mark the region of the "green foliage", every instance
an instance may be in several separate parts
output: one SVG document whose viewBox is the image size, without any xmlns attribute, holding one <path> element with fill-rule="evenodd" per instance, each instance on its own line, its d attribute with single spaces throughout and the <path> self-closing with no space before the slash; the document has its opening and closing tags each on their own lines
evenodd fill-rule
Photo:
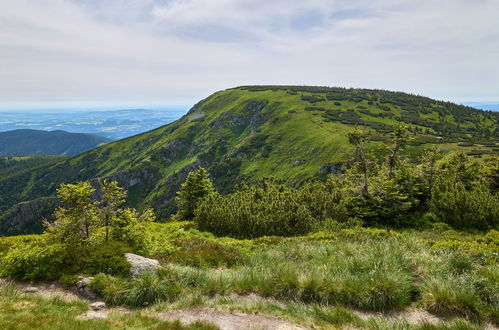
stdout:
<svg viewBox="0 0 499 330">
<path fill-rule="evenodd" d="M 58 243 L 66 243 L 71 246 L 84 245 L 93 245 L 111 239 L 131 247 L 135 252 L 146 253 L 150 247 L 150 236 L 147 230 L 146 223 L 154 221 L 155 217 L 153 211 L 148 209 L 141 213 L 132 208 L 118 208 L 124 203 L 126 195 L 123 189 L 118 186 L 116 182 L 108 182 L 104 181 L 102 185 L 103 196 L 101 200 L 94 200 L 93 194 L 94 190 L 87 181 L 76 184 L 62 185 L 58 192 L 61 203 L 67 207 L 61 207 L 56 210 L 54 223 L 46 223 L 48 237 Z"/>
<path fill-rule="evenodd" d="M 91 288 L 103 296 L 108 303 L 116 305 L 127 305 L 133 307 L 142 307 L 151 304 L 164 301 L 168 301 L 179 295 L 181 291 L 180 287 L 168 280 L 168 273 L 162 272 L 145 272 L 139 276 L 135 277 L 130 281 L 123 281 L 122 279 L 102 274 L 96 276 L 94 280 L 90 283 Z"/>
<path fill-rule="evenodd" d="M 19 240 L 20 244 L 14 245 L 17 240 L 0 239 L 0 246 L 5 245 L 9 251 L 0 254 L 0 273 L 17 278 L 34 280 L 39 279 L 54 279 L 64 275 L 72 275 L 77 273 L 94 274 L 98 273 L 117 274 L 123 275 L 127 273 L 130 266 L 124 256 L 124 252 L 147 253 L 152 249 L 152 239 L 148 229 L 148 224 L 154 220 L 154 214 L 150 209 L 140 214 L 134 209 L 118 207 L 124 202 L 125 196 L 124 190 L 119 187 L 116 182 L 103 182 L 103 200 L 94 200 L 94 190 L 88 182 L 82 182 L 78 184 L 62 185 L 58 192 L 59 197 L 63 206 L 55 211 L 55 223 L 46 223 L 47 229 L 46 233 L 41 240 Z"/>
<path fill-rule="evenodd" d="M 140 214 L 134 209 L 124 209 L 118 210 L 117 214 L 111 219 L 111 238 L 117 242 L 121 242 L 132 248 L 133 251 L 144 254 L 150 250 L 151 246 L 151 237 L 149 232 L 147 229 L 147 223 L 154 221 L 155 216 L 152 210 L 148 209 L 144 212 Z"/>
<path fill-rule="evenodd" d="M 178 211 L 174 218 L 177 220 L 192 220 L 195 215 L 194 213 L 197 207 L 200 203 L 202 199 L 210 195 L 214 190 L 213 186 L 208 176 L 207 172 L 204 168 L 200 168 L 195 172 L 190 172 L 187 177 L 185 183 L 183 183 L 176 199 Z"/>
<path fill-rule="evenodd" d="M 100 221 L 101 219 L 101 224 L 105 229 L 105 239 L 108 240 L 110 228 L 112 227 L 111 224 L 117 216 L 118 207 L 122 205 L 125 201 L 126 193 L 124 189 L 118 186 L 118 183 L 115 181 L 109 182 L 105 180 L 102 184 L 102 201 L 100 202 L 101 214 Z"/>
<path fill-rule="evenodd" d="M 96 203 L 91 200 L 91 194 L 96 190 L 91 187 L 90 182 L 81 182 L 77 184 L 62 184 L 57 191 L 59 200 L 62 204 L 68 206 L 59 208 L 54 212 L 55 224 L 45 223 L 47 232 L 56 242 L 74 244 L 82 244 L 88 241 L 95 230 L 98 219 L 98 212 Z"/>
<path fill-rule="evenodd" d="M 455 150 L 471 152 L 485 160 L 490 154 L 497 154 L 498 114 L 409 94 L 377 90 L 292 86 L 247 86 L 218 92 L 194 106 L 187 115 L 175 122 L 145 133 L 102 146 L 74 157 L 40 165 L 27 171 L 19 171 L 7 176 L 0 175 L 0 210 L 2 214 L 17 203 L 53 195 L 60 184 L 113 176 L 122 178 L 124 184 L 130 177 L 141 182 L 131 188 L 131 206 L 145 208 L 151 204 L 160 220 L 165 221 L 175 212 L 175 194 L 190 169 L 200 165 L 210 170 L 211 178 L 221 193 L 227 193 L 246 180 L 254 181 L 271 175 L 293 186 L 297 186 L 317 176 L 320 168 L 330 162 L 346 162 L 351 154 L 346 133 L 356 124 L 373 141 L 365 147 L 377 146 L 394 132 L 394 124 L 406 123 L 412 139 L 398 157 L 410 156 L 413 160 L 426 148 L 437 145 L 445 153 Z M 39 231 L 39 227 L 15 229 L 18 234 L 33 228 Z M 308 100 L 316 101 L 313 105 Z M 11 221 L 11 214 L 6 221 Z"/>
<path fill-rule="evenodd" d="M 469 162 L 463 154 L 455 154 L 442 163 L 440 172 L 435 177 L 431 191 L 431 197 L 429 204 L 431 211 L 439 218 L 443 221 L 457 228 L 469 228 L 484 229 L 497 228 L 499 224 L 499 195 L 495 194 L 491 189 L 491 185 L 490 178 L 483 173 L 487 170 L 482 164 L 474 162 Z"/>
<path fill-rule="evenodd" d="M 131 251 L 130 247 L 122 243 L 113 241 L 108 241 L 90 246 L 72 247 L 68 247 L 66 251 L 68 257 L 66 262 L 68 266 L 73 268 L 67 274 L 75 273 L 75 270 L 81 272 L 92 275 L 102 273 L 117 275 L 125 275 L 129 273 L 130 266 L 123 254 Z"/>
<path fill-rule="evenodd" d="M 95 274 L 103 272 L 111 274 L 122 275 L 127 273 L 130 266 L 124 257 L 124 253 L 130 251 L 130 248 L 120 243 L 114 242 L 104 242 L 90 246 L 84 245 L 71 245 L 58 243 L 54 244 L 50 242 L 44 236 L 44 239 L 36 242 L 19 244 L 10 248 L 1 259 L 0 264 L 0 276 L 10 276 L 17 279 L 26 280 L 52 280 L 57 279 L 64 275 L 68 276 L 79 273 L 90 274 Z"/>
<path fill-rule="evenodd" d="M 214 240 L 193 236 L 195 237 L 180 239 L 174 244 L 179 247 L 169 257 L 167 261 L 190 266 L 201 267 L 212 267 L 216 268 L 223 267 L 231 267 L 242 262 L 245 259 L 243 253 L 236 247 Z"/>
<path fill-rule="evenodd" d="M 264 182 L 263 186 L 245 186 L 240 190 L 225 196 L 214 193 L 204 199 L 196 210 L 196 216 L 195 220 L 198 224 L 200 229 L 212 232 L 217 235 L 241 238 L 251 238 L 272 235 L 288 236 L 307 233 L 315 227 L 315 220 L 291 189 L 269 182 Z"/>
<path fill-rule="evenodd" d="M 57 279 L 63 274 L 63 271 L 66 266 L 65 262 L 67 261 L 65 251 L 65 246 L 61 244 L 42 245 L 28 244 L 21 244 L 10 249 L 2 259 L 2 264 L 0 276 L 11 276 L 14 278 L 24 280 Z"/>
</svg>

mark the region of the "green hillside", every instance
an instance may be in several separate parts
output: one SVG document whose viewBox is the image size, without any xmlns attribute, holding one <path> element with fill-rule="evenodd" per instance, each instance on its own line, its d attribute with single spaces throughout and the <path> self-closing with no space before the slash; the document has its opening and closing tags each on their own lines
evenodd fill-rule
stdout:
<svg viewBox="0 0 499 330">
<path fill-rule="evenodd" d="M 409 123 L 412 139 L 406 151 L 408 157 L 415 157 L 424 149 L 436 144 L 444 150 L 463 150 L 476 157 L 499 153 L 498 113 L 477 110 L 469 107 L 398 92 L 378 90 L 283 86 L 249 86 L 220 91 L 196 104 L 185 116 L 173 123 L 142 134 L 104 145 L 76 156 L 0 179 L 0 212 L 4 212 L 17 203 L 54 194 L 59 184 L 110 176 L 129 190 L 129 204 L 136 207 L 152 204 L 161 220 L 165 220 L 174 209 L 173 197 L 189 171 L 200 166 L 206 167 L 219 191 L 228 192 L 237 184 L 247 180 L 251 181 L 267 176 L 273 176 L 295 185 L 313 177 L 340 170 L 341 164 L 349 160 L 351 148 L 347 142 L 346 133 L 355 125 L 370 133 L 372 150 L 376 151 L 391 130 L 392 125 L 400 121 Z"/>
<path fill-rule="evenodd" d="M 75 133 L 71 133 L 61 130 L 49 131 L 26 129 L 21 129 L 5 132 L 0 132 L 0 156 L 13 156 L 36 155 L 75 155 L 88 150 L 105 143 L 110 142 L 107 138 L 91 134 Z"/>
<path fill-rule="evenodd" d="M 66 156 L 41 155 L 39 156 L 0 156 L 0 177 L 4 177 L 8 175 L 16 175 L 24 171 L 31 170 L 36 167 L 50 163 L 54 163 L 62 160 L 66 158 Z"/>
</svg>

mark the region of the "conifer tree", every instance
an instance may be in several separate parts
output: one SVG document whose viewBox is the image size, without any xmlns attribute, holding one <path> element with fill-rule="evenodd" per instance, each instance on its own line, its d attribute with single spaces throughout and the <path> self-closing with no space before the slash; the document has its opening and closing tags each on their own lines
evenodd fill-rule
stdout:
<svg viewBox="0 0 499 330">
<path fill-rule="evenodd" d="M 398 161 L 399 154 L 400 150 L 405 147 L 409 139 L 409 133 L 407 124 L 403 123 L 399 123 L 394 126 L 394 131 L 392 134 L 392 144 L 389 148 L 388 163 L 388 177 L 391 178 L 393 173 L 393 170 Z"/>
<path fill-rule="evenodd" d="M 192 220 L 194 217 L 196 208 L 201 200 L 214 192 L 213 184 L 209 178 L 206 169 L 201 167 L 195 172 L 190 172 L 187 177 L 186 181 L 182 185 L 180 190 L 177 194 L 176 200 L 178 209 L 177 214 L 173 217 L 178 220 Z"/>
<path fill-rule="evenodd" d="M 100 220 L 105 228 L 105 240 L 107 241 L 109 238 L 109 230 L 112 224 L 112 220 L 117 216 L 118 208 L 125 202 L 126 194 L 126 190 L 120 187 L 116 181 L 109 182 L 105 179 L 102 184 L 102 189 L 103 193 L 102 200 L 100 203 L 101 211 L 101 216 Z"/>
<path fill-rule="evenodd" d="M 367 196 L 369 195 L 368 178 L 368 161 L 365 153 L 363 149 L 363 145 L 368 139 L 366 135 L 361 131 L 357 128 L 355 128 L 348 132 L 347 135 L 349 143 L 355 147 L 355 154 L 357 159 L 359 160 L 361 171 L 363 174 L 363 185 L 361 189 L 362 195 Z"/>
<path fill-rule="evenodd" d="M 94 191 L 89 182 L 81 182 L 76 184 L 62 184 L 57 191 L 58 198 L 63 206 L 57 209 L 54 214 L 55 220 L 54 224 L 44 223 L 47 230 L 57 241 L 64 242 L 70 242 L 74 244 L 80 244 L 88 241 L 96 227 L 98 216 L 98 210 L 95 202 L 92 201 L 91 196 Z"/>
</svg>

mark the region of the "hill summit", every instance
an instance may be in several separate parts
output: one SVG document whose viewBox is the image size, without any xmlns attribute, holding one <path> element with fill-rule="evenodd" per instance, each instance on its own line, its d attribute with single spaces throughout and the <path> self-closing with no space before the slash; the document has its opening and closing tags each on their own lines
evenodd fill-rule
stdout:
<svg viewBox="0 0 499 330">
<path fill-rule="evenodd" d="M 424 149 L 436 145 L 445 150 L 461 149 L 477 157 L 498 152 L 499 133 L 498 128 L 499 113 L 478 110 L 470 107 L 399 92 L 380 90 L 293 86 L 243 86 L 218 92 L 201 101 L 179 120 L 154 130 L 99 147 L 74 157 L 0 179 L 0 212 L 4 212 L 0 225 L 0 232 L 15 214 L 19 214 L 19 203 L 53 195 L 60 184 L 98 178 L 112 178 L 129 191 L 128 203 L 135 207 L 153 206 L 160 219 L 165 220 L 175 209 L 173 197 L 189 171 L 201 166 L 207 168 L 217 189 L 223 193 L 231 191 L 235 185 L 269 176 L 297 185 L 308 179 L 341 171 L 342 164 L 348 161 L 351 148 L 347 142 L 347 132 L 356 126 L 369 133 L 373 151 L 385 140 L 396 122 L 407 122 L 412 138 L 405 155 L 414 158 Z M 35 219 L 37 210 L 46 210 L 46 204 L 37 202 L 32 212 Z"/>
</svg>

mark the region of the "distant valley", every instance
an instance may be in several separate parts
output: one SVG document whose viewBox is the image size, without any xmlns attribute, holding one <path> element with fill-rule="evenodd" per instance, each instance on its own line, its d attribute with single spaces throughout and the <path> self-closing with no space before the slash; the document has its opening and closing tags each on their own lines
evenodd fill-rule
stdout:
<svg viewBox="0 0 499 330">
<path fill-rule="evenodd" d="M 77 133 L 86 133 L 99 135 L 112 140 L 116 140 L 151 130 L 174 121 L 182 116 L 188 110 L 179 108 L 171 109 L 154 110 L 144 109 L 133 109 L 102 111 L 68 111 L 64 112 L 52 110 L 24 111 L 10 111 L 0 112 L 0 132 L 18 129 L 31 129 L 51 131 L 52 130 L 62 130 Z"/>
</svg>

